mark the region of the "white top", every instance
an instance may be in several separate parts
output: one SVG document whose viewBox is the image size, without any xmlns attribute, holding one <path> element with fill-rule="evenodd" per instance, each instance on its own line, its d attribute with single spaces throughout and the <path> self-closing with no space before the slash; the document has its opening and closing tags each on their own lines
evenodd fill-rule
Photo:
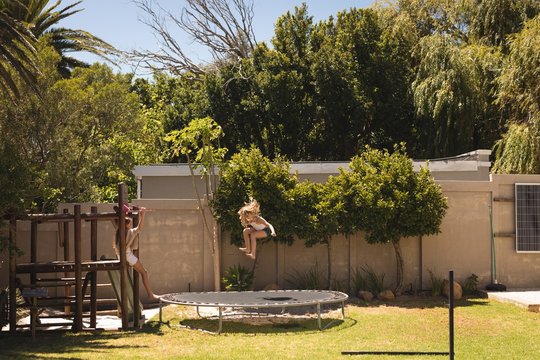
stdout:
<svg viewBox="0 0 540 360">
<path fill-rule="evenodd" d="M 255 222 L 250 222 L 248 225 L 252 227 L 256 230 L 262 230 L 266 228 L 267 228 L 266 224 L 262 224 Z M 260 216 L 257 216 L 261 219 L 266 222 L 266 220 Z"/>
</svg>

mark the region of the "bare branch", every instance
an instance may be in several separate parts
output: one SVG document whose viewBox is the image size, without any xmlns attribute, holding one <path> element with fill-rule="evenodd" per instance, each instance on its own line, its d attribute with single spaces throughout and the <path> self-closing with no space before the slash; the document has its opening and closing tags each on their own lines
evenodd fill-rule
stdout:
<svg viewBox="0 0 540 360">
<path fill-rule="evenodd" d="M 142 20 L 153 32 L 160 46 L 160 51 L 140 50 L 135 50 L 131 52 L 130 60 L 141 67 L 154 70 L 162 70 L 177 74 L 192 73 L 195 79 L 200 79 L 201 75 L 224 62 L 237 62 L 242 59 L 250 56 L 257 43 L 255 37 L 252 25 L 254 15 L 253 8 L 253 0 L 186 0 L 186 5 L 182 10 L 180 16 L 176 16 L 170 11 L 164 9 L 154 0 L 134 0 L 135 4 L 147 15 L 147 19 Z M 194 43 L 202 44 L 208 51 L 213 58 L 213 63 L 201 64 L 196 61 L 189 55 L 167 27 L 167 23 L 172 24 L 190 36 Z"/>
</svg>

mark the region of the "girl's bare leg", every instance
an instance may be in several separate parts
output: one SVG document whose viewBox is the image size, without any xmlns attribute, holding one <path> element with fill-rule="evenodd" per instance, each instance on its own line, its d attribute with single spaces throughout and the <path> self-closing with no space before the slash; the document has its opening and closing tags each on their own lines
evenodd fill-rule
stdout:
<svg viewBox="0 0 540 360">
<path fill-rule="evenodd" d="M 133 266 L 134 269 L 141 275 L 143 283 L 144 286 L 149 300 L 159 300 L 159 297 L 155 295 L 152 291 L 150 287 L 148 274 L 146 270 L 140 261 L 137 261 Z"/>
<path fill-rule="evenodd" d="M 251 252 L 250 235 L 253 231 L 251 228 L 246 228 L 243 230 L 243 234 L 244 246 L 246 247 L 240 247 L 239 250 L 249 253 Z"/>
<path fill-rule="evenodd" d="M 248 252 L 246 255 L 251 258 L 254 259 L 256 258 L 256 237 L 254 232 L 250 237 L 251 248 L 251 252 Z"/>
<path fill-rule="evenodd" d="M 256 253 L 257 239 L 260 238 L 265 238 L 267 235 L 265 231 L 260 230 L 252 233 L 251 233 L 250 237 L 251 249 L 252 251 L 247 253 L 246 255 L 251 258 L 254 259 L 256 258 Z"/>
</svg>

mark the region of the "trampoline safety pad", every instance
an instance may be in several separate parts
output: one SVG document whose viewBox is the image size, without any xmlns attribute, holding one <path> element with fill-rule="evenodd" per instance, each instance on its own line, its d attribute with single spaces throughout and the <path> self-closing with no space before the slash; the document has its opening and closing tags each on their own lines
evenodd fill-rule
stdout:
<svg viewBox="0 0 540 360">
<path fill-rule="evenodd" d="M 253 308 L 257 309 L 266 308 L 283 308 L 306 306 L 316 306 L 318 326 L 321 331 L 321 305 L 341 303 L 341 310 L 342 320 L 344 317 L 344 303 L 348 299 L 348 295 L 342 292 L 325 290 L 273 290 L 271 291 L 254 291 L 232 292 L 189 292 L 165 294 L 160 297 L 160 322 L 162 322 L 162 307 L 163 303 L 191 306 L 196 306 L 198 311 L 198 307 L 213 307 L 218 309 L 219 325 L 217 333 L 221 332 L 222 328 L 223 308 Z"/>
</svg>

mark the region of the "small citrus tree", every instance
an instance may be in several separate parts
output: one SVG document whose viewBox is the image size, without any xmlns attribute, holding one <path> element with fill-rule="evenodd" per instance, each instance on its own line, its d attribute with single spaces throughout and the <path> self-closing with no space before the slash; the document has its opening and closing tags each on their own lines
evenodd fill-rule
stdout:
<svg viewBox="0 0 540 360">
<path fill-rule="evenodd" d="M 262 214 L 275 227 L 277 235 L 274 240 L 291 244 L 293 240 L 293 236 L 296 232 L 294 224 L 291 220 L 296 212 L 292 202 L 287 193 L 297 185 L 297 178 L 289 173 L 289 163 L 279 156 L 272 161 L 263 155 L 259 149 L 258 148 L 244 149 L 233 155 L 229 161 L 225 163 L 222 168 L 220 182 L 213 200 L 211 204 L 215 217 L 221 225 L 223 229 L 231 232 L 231 242 L 239 246 L 242 242 L 242 229 L 237 212 L 251 197 L 260 202 Z"/>
<path fill-rule="evenodd" d="M 199 169 L 205 181 L 205 196 L 207 201 L 212 201 L 216 187 L 216 179 L 215 168 L 221 164 L 227 149 L 219 147 L 219 140 L 223 135 L 222 128 L 212 119 L 207 117 L 192 120 L 186 127 L 181 130 L 174 130 L 167 134 L 165 140 L 171 142 L 171 148 L 175 156 L 183 155 L 187 160 L 192 178 L 195 182 L 195 170 Z M 204 209 L 200 195 L 194 181 L 193 185 L 196 195 L 204 225 L 209 235 L 209 246 L 211 250 L 213 259 L 214 281 L 215 292 L 221 289 L 220 282 L 221 278 L 219 240 L 218 233 L 215 222 L 210 223 L 207 214 Z"/>
<path fill-rule="evenodd" d="M 427 167 L 422 167 L 418 173 L 414 171 L 412 160 L 407 155 L 403 144 L 395 147 L 394 152 L 375 150 L 367 147 L 362 154 L 353 158 L 350 165 L 349 179 L 359 216 L 356 226 L 357 230 L 365 231 L 367 243 L 391 243 L 394 247 L 396 258 L 397 281 L 396 289 L 401 291 L 403 280 L 403 258 L 400 245 L 401 238 L 436 234 L 440 232 L 440 226 L 447 209 L 447 202 L 440 188 L 434 181 Z"/>
</svg>

